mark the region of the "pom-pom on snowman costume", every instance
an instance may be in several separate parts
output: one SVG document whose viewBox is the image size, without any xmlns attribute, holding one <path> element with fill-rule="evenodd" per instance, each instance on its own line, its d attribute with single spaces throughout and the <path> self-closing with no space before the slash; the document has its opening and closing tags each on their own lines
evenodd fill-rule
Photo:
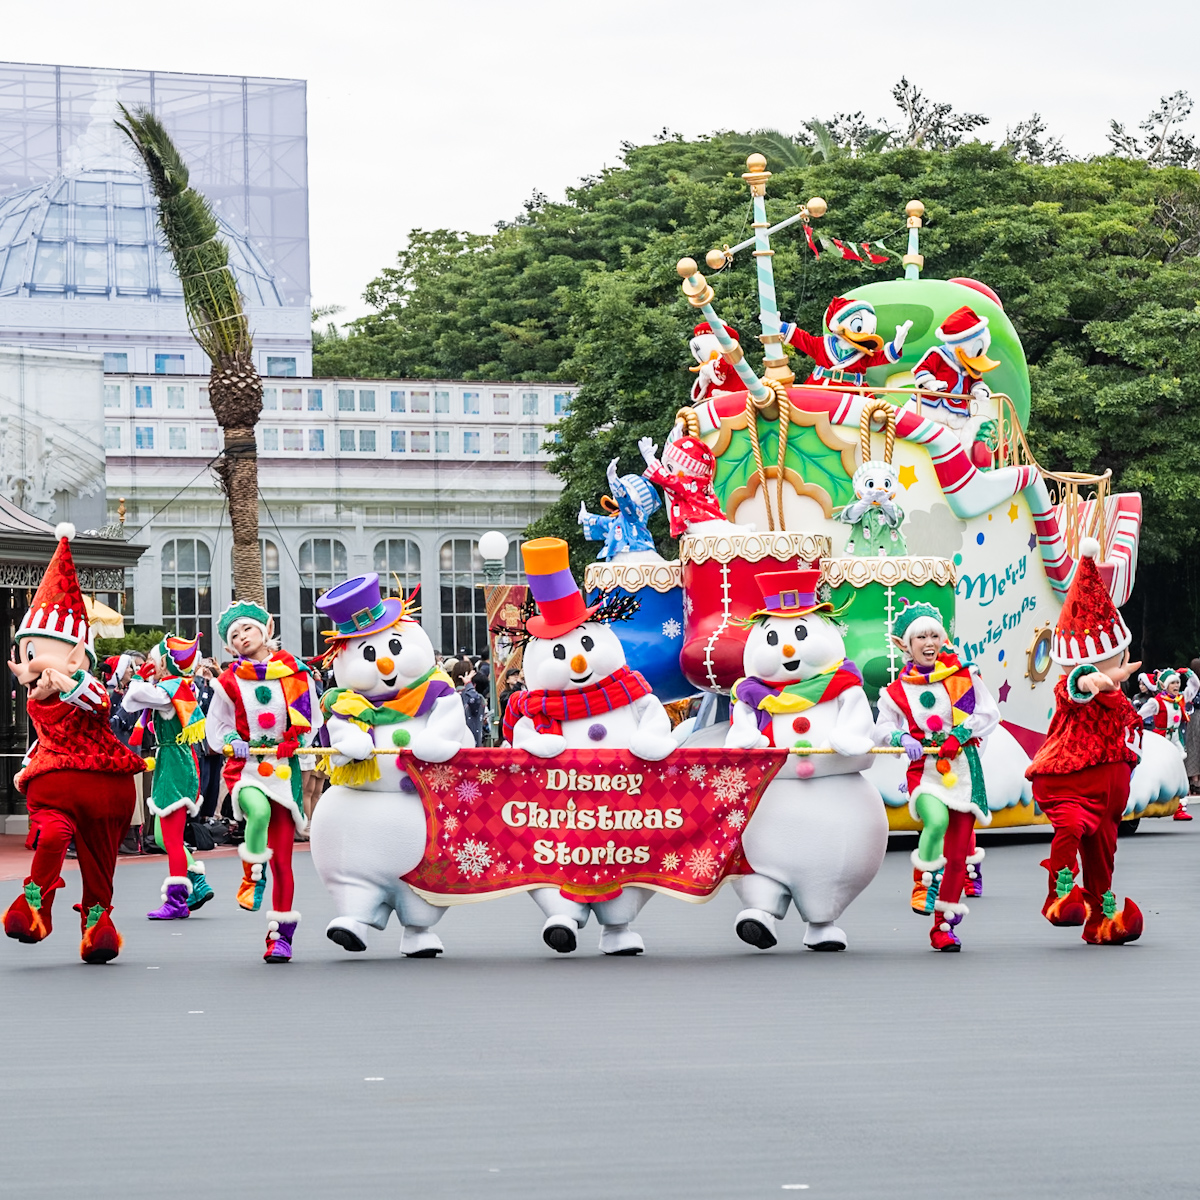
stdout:
<svg viewBox="0 0 1200 1200">
<path fill-rule="evenodd" d="M 925 601 L 908 605 L 893 621 L 891 635 L 908 660 L 899 678 L 880 693 L 877 729 L 880 742 L 905 750 L 909 759 L 907 778 L 910 813 L 923 827 L 912 861 L 914 869 L 913 912 L 935 917 L 930 937 L 934 950 L 956 952 L 962 948 L 955 929 L 969 909 L 960 900 L 967 881 L 969 856 L 979 863 L 983 852 L 972 853 L 974 824 L 991 824 L 980 752 L 999 723 L 999 709 L 976 670 L 961 663 L 950 647 L 940 611 Z M 913 650 L 914 639 L 928 639 L 928 650 Z"/>
<path fill-rule="evenodd" d="M 549 760 L 569 748 L 626 748 L 649 762 L 664 759 L 676 748 L 668 715 L 640 673 L 628 669 L 622 644 L 608 625 L 592 619 L 601 607 L 587 605 L 569 570 L 567 542 L 549 537 L 524 543 L 522 553 L 529 586 L 540 612 L 529 619 L 522 666 L 529 690 L 510 697 L 504 719 L 504 736 L 515 748 Z M 557 888 L 534 889 L 531 895 L 546 916 L 542 934 L 547 945 L 563 954 L 576 949 L 578 933 L 593 911 L 601 927 L 600 950 L 609 955 L 637 955 L 645 949 L 642 937 L 628 927 L 653 893 L 641 887 L 628 886 L 612 899 L 587 903 L 566 898 Z"/>
<path fill-rule="evenodd" d="M 720 394 L 743 390 L 744 386 L 736 371 L 722 355 L 721 346 L 709 323 L 705 321 L 694 326 L 694 335 L 688 346 L 698 365 L 689 368 L 690 372 L 697 374 L 691 390 L 692 405 L 697 405 Z M 723 325 L 724 331 L 735 343 L 740 340 L 737 331 L 727 325 Z"/>
<path fill-rule="evenodd" d="M 185 821 L 199 812 L 199 768 L 195 745 L 205 740 L 205 716 L 190 681 L 199 654 L 199 639 L 167 635 L 151 651 L 154 679 L 132 678 L 121 704 L 126 711 L 141 713 L 130 739 L 131 746 L 141 746 L 145 727 L 152 727 L 156 746 L 153 792 L 146 799 L 146 807 L 155 818 L 156 840 L 168 857 L 168 874 L 162 887 L 162 906 L 146 915 L 153 920 L 184 919 L 215 895 L 203 875 L 203 865 L 193 860 L 184 843 Z"/>
<path fill-rule="evenodd" d="M 603 497 L 602 505 L 606 511 L 602 514 L 591 514 L 581 502 L 578 520 L 586 539 L 605 543 L 596 557 L 612 561 L 640 561 L 633 555 L 659 560 L 652 535 L 647 526 L 649 519 L 663 505 L 658 494 L 647 480 L 637 475 L 618 476 L 618 459 L 614 458 L 608 466 L 606 475 L 612 495 Z"/>
<path fill-rule="evenodd" d="M 638 447 L 647 465 L 642 477 L 663 488 L 666 494 L 671 536 L 678 537 L 686 533 L 701 534 L 729 526 L 713 488 L 717 461 L 710 448 L 698 438 L 686 434 L 666 444 L 661 463 L 657 457 L 657 448 L 651 438 L 640 438 Z"/>
<path fill-rule="evenodd" d="M 824 337 L 815 337 L 792 323 L 784 322 L 781 327 L 785 342 L 813 359 L 816 364 L 806 381 L 807 385 L 837 385 L 864 386 L 868 368 L 892 365 L 901 359 L 905 339 L 913 323 L 909 320 L 898 326 L 891 342 L 885 344 L 877 332 L 877 317 L 874 307 L 867 300 L 836 297 L 829 302 L 824 318 Z"/>
<path fill-rule="evenodd" d="M 401 877 L 414 869 L 425 856 L 427 813 L 400 755 L 374 755 L 375 748 L 406 749 L 423 762 L 443 762 L 475 744 L 451 678 L 437 667 L 433 646 L 417 620 L 411 599 L 382 598 L 378 574 L 372 573 L 336 586 L 316 602 L 335 627 L 325 634 L 337 686 L 325 692 L 321 705 L 333 754 L 329 771 L 332 786 L 324 793 L 311 821 L 310 842 L 314 864 L 339 911 L 326 930 L 326 936 L 347 951 L 365 951 L 367 928 L 384 929 L 393 911 L 404 928 L 399 951 L 407 957 L 433 957 L 443 952 L 443 944 L 431 928 L 446 911 L 419 898 Z"/>
<path fill-rule="evenodd" d="M 1152 677 L 1142 676 L 1141 679 L 1152 678 L 1154 694 L 1137 709 L 1146 727 L 1152 729 L 1176 747 L 1182 757 L 1186 758 L 1186 731 L 1190 719 L 1188 709 L 1200 692 L 1200 676 L 1185 668 L 1179 671 L 1167 668 Z M 1192 820 L 1185 797 L 1181 798 L 1173 819 L 1179 821 Z"/>
<path fill-rule="evenodd" d="M 69 545 L 75 527 L 65 522 L 54 530 L 59 544 L 15 636 L 17 661 L 9 665 L 18 682 L 30 688 L 26 711 L 37 735 L 14 782 L 26 798 L 30 824 L 27 844 L 35 852 L 23 889 L 4 914 L 5 935 L 24 943 L 38 943 L 51 933 L 53 893 L 65 885 L 61 872 L 70 843 L 74 838 L 81 881 L 81 959 L 90 964 L 103 964 L 116 958 L 123 942 L 111 919 L 113 878 L 119 846 L 132 820 L 136 800 L 133 777 L 146 768 L 142 759 L 117 739 L 109 727 L 110 701 L 103 684 L 91 673 L 97 668 L 93 640 Z"/>
<path fill-rule="evenodd" d="M 833 754 L 794 757 L 768 786 L 742 837 L 742 849 L 753 874 L 733 878 L 733 885 L 745 907 L 736 917 L 736 932 L 743 941 L 764 950 L 777 944 L 776 925 L 793 901 L 807 925 L 803 943 L 811 950 L 843 950 L 847 936 L 835 922 L 878 872 L 886 850 L 888 827 L 884 804 L 878 790 L 860 774 L 871 765 L 873 723 L 858 667 L 847 659 L 832 605 L 818 599 L 819 568 L 757 574 L 765 606 L 755 614 L 744 651 L 745 676 L 733 686 L 731 724 L 724 745 L 741 749 L 764 747 L 832 748 Z"/>
<path fill-rule="evenodd" d="M 982 375 L 1002 364 L 987 357 L 991 341 L 987 318 L 978 316 L 969 306 L 963 306 L 950 315 L 935 332 L 943 344 L 930 349 L 914 369 L 914 379 L 919 389 L 942 394 L 921 396 L 922 415 L 934 418 L 953 428 L 964 427 L 970 418 L 970 398 L 985 402 L 992 394 Z"/>
<path fill-rule="evenodd" d="M 1143 723 L 1119 686 L 1141 665 L 1127 662 L 1131 634 L 1116 608 L 1096 564 L 1100 546 L 1094 538 L 1084 538 L 1080 547 L 1081 556 L 1057 623 L 1050 657 L 1066 671 L 1055 684 L 1055 709 L 1048 734 L 1025 774 L 1032 781 L 1033 797 L 1055 828 L 1049 856 L 1042 864 L 1048 871 L 1049 889 L 1041 911 L 1053 925 L 1084 926 L 1083 939 L 1092 944 L 1120 944 L 1138 939 L 1143 931 L 1143 914 L 1130 898 L 1119 911 L 1111 888 L 1119 823 L 1127 805 L 1132 771 L 1140 756 Z M 1082 888 L 1074 881 L 1082 863 Z"/>
<path fill-rule="evenodd" d="M 214 751 L 228 754 L 224 774 L 235 815 L 246 820 L 245 839 L 239 849 L 245 872 L 238 899 L 246 908 L 245 898 L 261 879 L 266 862 L 271 862 L 273 908 L 267 913 L 268 929 L 264 962 L 288 963 L 300 914 L 292 909 L 294 894 L 292 859 L 295 832 L 306 823 L 302 803 L 301 759 L 297 752 L 315 736 L 322 723 L 314 682 L 303 664 L 273 644 L 274 620 L 259 604 L 237 600 L 220 615 L 217 628 L 223 642 L 236 658 L 217 680 L 206 723 L 207 741 Z M 251 756 L 251 748 L 266 748 L 272 753 Z"/>
</svg>

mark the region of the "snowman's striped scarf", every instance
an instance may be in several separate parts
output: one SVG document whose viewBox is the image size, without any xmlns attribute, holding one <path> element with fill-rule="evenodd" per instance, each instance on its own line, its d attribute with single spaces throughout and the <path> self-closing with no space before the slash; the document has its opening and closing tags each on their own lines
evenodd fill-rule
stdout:
<svg viewBox="0 0 1200 1200">
<path fill-rule="evenodd" d="M 651 693 L 651 687 L 640 673 L 623 666 L 609 676 L 586 688 L 564 691 L 542 689 L 517 693 L 509 699 L 503 722 L 503 738 L 511 744 L 516 723 L 522 717 L 530 717 L 538 733 L 562 734 L 562 721 L 584 719 L 626 706 Z"/>
</svg>

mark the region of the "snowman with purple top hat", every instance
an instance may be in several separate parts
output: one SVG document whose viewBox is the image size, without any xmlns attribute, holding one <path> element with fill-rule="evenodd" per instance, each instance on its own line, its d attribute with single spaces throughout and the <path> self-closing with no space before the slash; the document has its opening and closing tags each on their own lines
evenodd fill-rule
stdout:
<svg viewBox="0 0 1200 1200">
<path fill-rule="evenodd" d="M 427 826 L 425 808 L 403 766 L 403 756 L 374 754 L 376 749 L 408 748 L 422 762 L 444 762 L 474 742 L 450 677 L 437 667 L 433 646 L 416 619 L 412 599 L 382 598 L 378 574 L 372 573 L 337 585 L 317 601 L 317 607 L 333 624 L 325 663 L 332 663 L 336 684 L 321 699 L 331 747 L 330 786 L 313 813 L 310 836 L 313 863 L 340 912 L 328 926 L 325 935 L 348 951 L 365 951 L 367 928 L 384 929 L 393 910 L 404 928 L 399 952 L 408 957 L 433 957 L 443 952 L 443 944 L 431 928 L 446 911 L 422 899 L 400 878 L 415 868 L 425 855 Z"/>
</svg>

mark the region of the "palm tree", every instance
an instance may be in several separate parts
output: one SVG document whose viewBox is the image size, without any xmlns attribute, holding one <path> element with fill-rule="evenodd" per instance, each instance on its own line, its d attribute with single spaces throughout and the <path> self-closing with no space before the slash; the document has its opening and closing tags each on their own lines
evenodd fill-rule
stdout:
<svg viewBox="0 0 1200 1200">
<path fill-rule="evenodd" d="M 228 502 L 233 535 L 233 569 L 235 598 L 266 603 L 258 534 L 258 494 L 255 428 L 262 406 L 263 383 L 253 364 L 251 332 L 237 284 L 228 262 L 228 247 L 218 235 L 218 225 L 208 201 L 189 184 L 189 169 L 157 116 L 149 108 L 119 106 L 126 123 L 115 122 L 131 142 L 144 163 L 158 203 L 158 219 L 182 286 L 185 309 L 193 336 L 211 361 L 209 396 L 214 414 L 224 433 L 224 448 L 215 469 Z"/>
</svg>

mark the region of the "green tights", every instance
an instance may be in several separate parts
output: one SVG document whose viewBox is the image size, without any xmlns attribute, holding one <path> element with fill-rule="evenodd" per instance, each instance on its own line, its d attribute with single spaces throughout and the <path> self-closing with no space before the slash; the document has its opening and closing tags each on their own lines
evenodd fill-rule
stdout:
<svg viewBox="0 0 1200 1200">
<path fill-rule="evenodd" d="M 262 855 L 267 851 L 268 845 L 267 835 L 271 816 L 271 801 L 265 792 L 255 787 L 243 786 L 238 792 L 238 804 L 246 823 L 244 839 L 247 850 L 257 855 Z"/>
<path fill-rule="evenodd" d="M 918 846 L 918 856 L 925 862 L 934 862 L 942 856 L 945 835 L 949 824 L 949 809 L 943 801 L 927 793 L 923 793 L 915 799 L 915 808 L 922 825 Z"/>
</svg>

